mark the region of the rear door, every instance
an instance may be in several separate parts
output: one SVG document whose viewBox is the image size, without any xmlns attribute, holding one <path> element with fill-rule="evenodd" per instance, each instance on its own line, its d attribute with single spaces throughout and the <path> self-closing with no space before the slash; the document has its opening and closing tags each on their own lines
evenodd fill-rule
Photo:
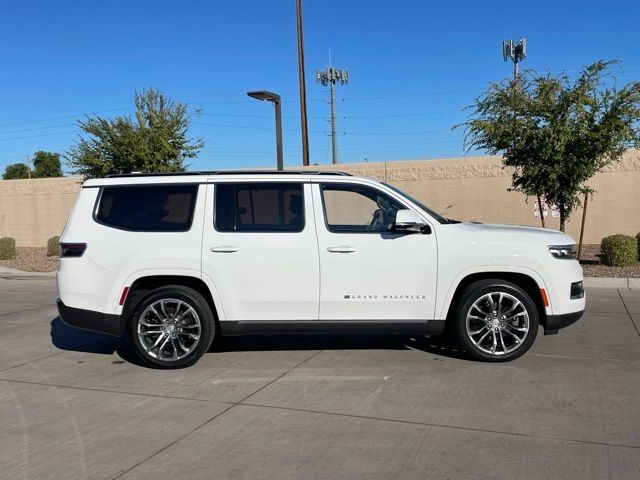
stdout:
<svg viewBox="0 0 640 480">
<path fill-rule="evenodd" d="M 409 208 L 397 194 L 363 182 L 349 181 L 338 181 L 313 184 L 314 200 L 317 209 L 316 224 L 318 235 L 321 275 L 319 320 L 364 320 L 395 321 L 428 320 L 434 318 L 437 270 L 437 251 L 435 233 L 398 233 L 390 230 L 397 210 Z"/>
<path fill-rule="evenodd" d="M 246 321 L 317 320 L 319 299 L 319 262 L 310 183 L 289 178 L 282 180 L 217 181 L 207 186 L 207 203 L 202 248 L 202 271 L 214 284 L 220 297 L 226 320 Z"/>
</svg>

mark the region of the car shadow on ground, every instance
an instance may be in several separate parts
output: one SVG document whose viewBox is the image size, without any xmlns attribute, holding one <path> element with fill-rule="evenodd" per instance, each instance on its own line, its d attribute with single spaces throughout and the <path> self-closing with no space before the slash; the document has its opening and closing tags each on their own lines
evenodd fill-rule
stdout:
<svg viewBox="0 0 640 480">
<path fill-rule="evenodd" d="M 57 315 L 50 323 L 51 329 L 50 334 L 53 345 L 61 350 L 79 352 L 98 354 L 112 355 L 116 353 L 124 360 L 139 365 L 143 365 L 132 350 L 126 338 L 114 336 L 72 327 L 66 324 Z"/>
<path fill-rule="evenodd" d="M 442 337 L 427 337 L 416 335 L 362 334 L 330 334 L 252 335 L 216 338 L 211 347 L 208 354 L 249 351 L 342 350 L 406 350 L 410 349 L 422 351 L 426 353 L 450 358 L 469 359 L 466 353 Z M 51 320 L 51 339 L 54 346 L 62 350 L 98 354 L 112 355 L 116 353 L 124 360 L 138 365 L 145 366 L 131 349 L 128 339 L 76 328 L 65 324 L 58 316 Z"/>
<path fill-rule="evenodd" d="M 468 359 L 467 354 L 443 337 L 428 337 L 416 335 L 370 334 L 311 334 L 307 335 L 297 334 L 283 334 L 279 335 L 251 335 L 232 337 L 218 337 L 208 352 L 214 353 L 219 352 L 242 351 L 275 351 L 298 350 L 371 350 L 379 349 L 388 350 L 406 350 L 411 349 L 452 358 L 461 358 Z"/>
</svg>

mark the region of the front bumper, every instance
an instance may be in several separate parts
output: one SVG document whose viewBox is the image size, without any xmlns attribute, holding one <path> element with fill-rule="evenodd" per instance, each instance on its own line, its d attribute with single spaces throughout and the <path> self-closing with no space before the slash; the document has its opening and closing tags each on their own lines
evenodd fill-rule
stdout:
<svg viewBox="0 0 640 480">
<path fill-rule="evenodd" d="M 544 334 L 547 335 L 556 334 L 558 330 L 566 327 L 573 324 L 581 318 L 584 314 L 584 310 L 579 311 L 565 314 L 555 315 L 548 315 L 545 322 L 544 327 Z"/>
<path fill-rule="evenodd" d="M 57 299 L 57 306 L 60 318 L 66 324 L 70 326 L 117 336 L 121 336 L 126 326 L 121 315 L 105 314 L 105 313 L 71 307 L 65 305 L 61 299 Z"/>
</svg>

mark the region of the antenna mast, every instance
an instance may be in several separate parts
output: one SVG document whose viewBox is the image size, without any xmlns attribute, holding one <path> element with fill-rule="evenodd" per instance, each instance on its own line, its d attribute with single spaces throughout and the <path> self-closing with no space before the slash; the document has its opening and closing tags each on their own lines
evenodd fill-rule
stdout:
<svg viewBox="0 0 640 480">
<path fill-rule="evenodd" d="M 526 58 L 526 39 L 523 37 L 521 37 L 516 45 L 512 39 L 503 41 L 502 46 L 503 59 L 506 63 L 507 60 L 512 60 L 514 64 L 514 81 L 518 80 L 519 68 L 519 62 Z"/>
<path fill-rule="evenodd" d="M 337 164 L 338 153 L 337 149 L 336 122 L 335 115 L 335 104 L 334 91 L 336 82 L 338 82 L 342 85 L 346 85 L 348 82 L 348 71 L 345 69 L 336 69 L 331 66 L 331 59 L 329 65 L 324 71 L 316 71 L 316 81 L 326 87 L 328 85 L 330 89 L 331 122 L 332 152 L 332 163 Z"/>
</svg>

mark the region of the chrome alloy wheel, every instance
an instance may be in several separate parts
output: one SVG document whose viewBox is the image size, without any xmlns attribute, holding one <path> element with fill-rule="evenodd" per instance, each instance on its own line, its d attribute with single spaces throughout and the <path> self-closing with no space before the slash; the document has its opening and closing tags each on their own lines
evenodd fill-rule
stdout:
<svg viewBox="0 0 640 480">
<path fill-rule="evenodd" d="M 202 333 L 200 319 L 194 308 L 185 301 L 172 298 L 164 298 L 156 301 L 148 306 L 143 312 L 137 324 L 137 340 L 148 355 L 158 360 L 167 361 L 176 361 L 182 359 L 191 353 L 198 344 Z"/>
<path fill-rule="evenodd" d="M 466 315 L 466 331 L 470 340 L 478 349 L 487 354 L 498 356 L 507 354 L 516 350 L 523 344 L 529 333 L 530 326 L 529 315 L 523 303 L 514 296 L 505 292 L 492 292 L 481 296 L 472 305 Z"/>
</svg>

